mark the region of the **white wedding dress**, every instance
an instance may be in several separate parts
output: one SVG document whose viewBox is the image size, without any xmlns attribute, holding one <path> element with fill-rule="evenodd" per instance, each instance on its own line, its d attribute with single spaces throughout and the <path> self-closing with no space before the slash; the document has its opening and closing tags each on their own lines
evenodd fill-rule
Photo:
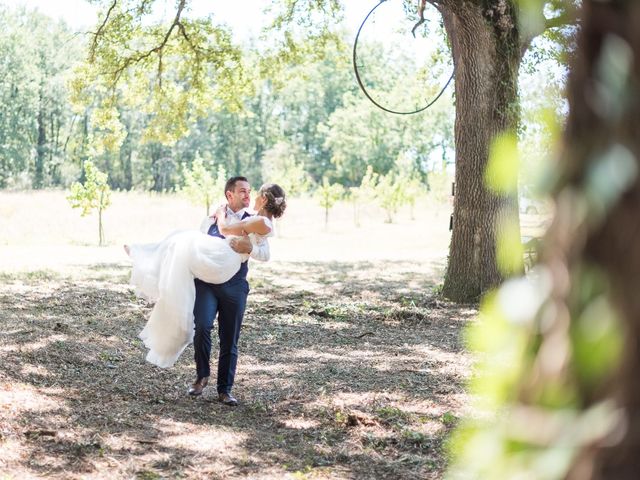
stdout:
<svg viewBox="0 0 640 480">
<path fill-rule="evenodd" d="M 146 360 L 160 367 L 166 368 L 172 366 L 186 347 L 193 341 L 194 331 L 194 314 L 195 290 L 194 277 L 207 283 L 220 284 L 232 278 L 249 256 L 236 253 L 230 247 L 228 241 L 230 237 L 224 239 L 193 230 L 174 232 L 159 243 L 131 245 L 129 252 L 133 265 L 130 283 L 136 287 L 136 294 L 155 304 L 146 325 L 139 335 L 149 350 Z M 266 235 L 249 234 L 252 244 L 259 245 L 273 235 L 273 226 L 270 220 L 264 216 L 265 221 L 272 231 Z"/>
</svg>

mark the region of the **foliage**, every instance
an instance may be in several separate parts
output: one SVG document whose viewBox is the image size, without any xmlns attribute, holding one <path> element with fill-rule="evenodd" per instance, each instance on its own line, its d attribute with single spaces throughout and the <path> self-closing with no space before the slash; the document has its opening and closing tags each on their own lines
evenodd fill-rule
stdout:
<svg viewBox="0 0 640 480">
<path fill-rule="evenodd" d="M 421 173 L 416 165 L 412 160 L 411 156 L 406 153 L 398 156 L 395 163 L 395 170 L 397 174 L 396 180 L 402 193 L 401 205 L 405 204 L 409 206 L 411 219 L 414 220 L 414 208 L 417 200 L 421 195 L 425 193 L 425 187 L 421 180 Z"/>
<path fill-rule="evenodd" d="M 504 132 L 494 138 L 490 152 L 489 159 L 485 173 L 485 183 L 489 189 L 500 195 L 514 195 L 517 191 L 518 169 L 520 162 L 517 139 L 514 133 L 510 132 Z"/>
<path fill-rule="evenodd" d="M 103 212 L 110 204 L 110 196 L 111 190 L 107 182 L 108 176 L 95 167 L 92 161 L 86 161 L 84 167 L 85 179 L 83 183 L 76 182 L 71 185 L 69 194 L 67 198 L 72 208 L 81 208 L 81 216 L 89 215 L 95 209 L 98 214 L 98 222 L 99 244 L 100 246 L 104 245 L 104 235 L 102 219 Z"/>
<path fill-rule="evenodd" d="M 525 73 L 521 76 L 520 87 L 522 106 L 522 121 L 518 130 L 518 147 L 520 151 L 520 159 L 518 185 L 518 191 L 522 195 L 532 198 L 539 194 L 541 189 L 546 188 L 544 184 L 548 181 L 547 174 L 550 168 L 549 161 L 560 136 L 562 123 L 567 111 L 567 105 L 564 92 L 566 79 L 566 73 L 553 62 L 545 62 L 543 69 L 540 73 L 532 74 Z"/>
<path fill-rule="evenodd" d="M 327 177 L 324 177 L 321 185 L 316 189 L 316 196 L 321 207 L 325 209 L 325 228 L 328 228 L 329 211 L 339 199 L 341 199 L 344 194 L 344 188 L 342 185 L 335 183 L 330 183 Z"/>
<path fill-rule="evenodd" d="M 91 91 L 96 90 L 102 94 L 93 112 L 93 121 L 102 128 L 115 134 L 121 127 L 117 113 L 118 99 L 129 108 L 139 110 L 150 115 L 142 133 L 142 140 L 171 145 L 187 133 L 190 119 L 204 116 L 208 110 L 223 106 L 238 110 L 241 106 L 240 98 L 253 86 L 246 76 L 241 49 L 232 43 L 231 33 L 227 29 L 208 20 L 187 18 L 188 1 L 180 0 L 170 19 L 149 20 L 154 1 L 104 2 L 104 14 L 91 39 L 86 63 L 76 70 L 72 84 L 73 97 L 77 104 L 87 106 L 93 103 Z"/>
<path fill-rule="evenodd" d="M 227 177 L 225 169 L 223 165 L 219 165 L 215 176 L 210 173 L 210 167 L 206 167 L 201 157 L 196 157 L 190 169 L 185 168 L 183 172 L 184 180 L 184 186 L 180 189 L 181 193 L 185 195 L 195 204 L 205 207 L 206 212 L 206 216 L 209 216 L 211 205 L 215 198 L 222 195 Z"/>
<path fill-rule="evenodd" d="M 356 185 L 367 165 L 371 165 L 376 172 L 387 173 L 393 166 L 393 162 L 399 151 L 401 142 L 396 119 L 385 114 L 360 95 L 346 94 L 345 99 L 345 105 L 333 112 L 326 127 L 326 145 L 332 152 L 331 162 L 335 168 L 337 178 L 346 185 Z"/>
<path fill-rule="evenodd" d="M 284 141 L 280 141 L 264 153 L 262 160 L 262 177 L 266 183 L 277 183 L 282 187 L 289 197 L 299 196 L 307 192 L 310 186 L 310 179 L 304 169 L 306 154 L 296 145 Z"/>
<path fill-rule="evenodd" d="M 451 200 L 454 186 L 452 186 L 453 180 L 452 174 L 449 173 L 446 169 L 435 169 L 428 172 L 427 177 L 427 186 L 429 197 L 435 202 L 439 204 L 443 204 Z"/>
<path fill-rule="evenodd" d="M 556 113 L 547 109 L 543 114 L 551 152 L 555 152 L 553 166 L 548 162 L 546 190 L 553 188 L 555 208 L 553 223 L 542 240 L 541 262 L 524 277 L 509 280 L 483 299 L 480 321 L 468 329 L 468 344 L 480 361 L 470 388 L 479 400 L 476 418 L 465 421 L 452 442 L 456 458 L 451 474 L 452 478 L 617 478 L 632 470 L 636 460 L 634 448 L 635 426 L 628 420 L 635 408 L 633 397 L 634 384 L 627 391 L 626 384 L 633 381 L 637 363 L 635 354 L 637 315 L 635 288 L 624 287 L 635 271 L 629 256 L 615 250 L 620 238 L 636 227 L 631 222 L 627 200 L 638 195 L 638 159 L 626 147 L 638 149 L 637 135 L 623 126 L 637 116 L 637 102 L 632 108 L 629 94 L 638 75 L 631 70 L 632 46 L 608 30 L 630 28 L 615 15 L 622 15 L 624 7 L 605 4 L 598 9 L 595 2 L 585 2 L 584 35 L 580 44 L 602 43 L 602 48 L 595 52 L 587 48 L 579 53 L 570 88 L 572 112 L 561 143 Z M 615 114 L 591 114 L 588 106 L 605 98 Z M 496 183 L 502 193 L 512 191 L 515 171 Z M 510 249 L 515 257 L 522 254 L 507 245 L 515 239 L 500 237 L 498 257 Z M 585 98 L 584 85 L 602 80 L 601 91 Z M 512 147 L 504 144 L 494 151 L 494 155 L 514 154 Z M 623 68 L 593 68 L 611 60 Z"/>
<path fill-rule="evenodd" d="M 468 330 L 469 346 L 481 360 L 471 386 L 480 401 L 476 407 L 485 417 L 463 421 L 452 442 L 457 459 L 453 469 L 453 479 L 458 474 L 481 478 L 514 478 L 525 473 L 541 479 L 562 478 L 581 447 L 605 436 L 617 422 L 617 414 L 612 405 L 603 402 L 583 411 L 578 388 L 581 375 L 591 382 L 603 378 L 615 369 L 618 363 L 622 340 L 619 329 L 619 321 L 610 304 L 608 289 L 601 273 L 592 269 L 583 272 L 584 285 L 591 284 L 593 288 L 572 292 L 578 302 L 570 306 L 575 324 L 563 339 L 545 332 L 545 318 L 549 319 L 554 307 L 550 272 L 538 266 L 530 277 L 507 281 L 498 291 L 487 296 L 483 302 L 480 322 Z M 531 371 L 543 377 L 528 384 L 522 383 L 524 377 Z"/>
<path fill-rule="evenodd" d="M 427 118 L 419 115 L 399 116 L 390 115 L 380 110 L 359 94 L 347 94 L 344 98 L 344 105 L 333 112 L 324 128 L 326 133 L 326 147 L 332 151 L 331 161 L 335 168 L 337 178 L 346 185 L 356 185 L 367 165 L 371 165 L 376 173 L 385 174 L 395 168 L 396 158 L 405 158 L 411 162 L 410 169 L 415 171 L 423 180 L 435 162 L 441 161 L 447 163 L 453 151 L 453 108 L 450 98 L 445 96 L 431 109 Z M 432 93 L 437 87 L 426 80 L 423 85 L 401 92 L 394 92 L 394 95 L 418 96 L 420 88 Z M 385 66 L 379 66 L 383 71 Z"/>
<path fill-rule="evenodd" d="M 68 106 L 65 78 L 72 65 L 73 59 L 81 55 L 79 42 L 63 24 L 57 23 L 43 15 L 20 8 L 12 10 L 0 5 L 0 45 L 3 60 L 0 64 L 0 147 L 0 187 L 28 187 L 39 188 L 62 183 L 64 179 L 63 162 L 69 151 L 69 138 L 74 128 L 74 117 Z"/>
<path fill-rule="evenodd" d="M 578 29 L 576 25 L 577 11 L 580 5 L 580 0 L 519 0 L 519 5 L 521 9 L 521 14 L 520 18 L 522 31 L 525 38 L 533 40 L 528 53 L 523 60 L 523 67 L 525 71 L 531 72 L 538 70 L 550 61 L 560 65 L 567 65 L 567 58 L 575 53 L 575 40 Z"/>
<path fill-rule="evenodd" d="M 266 30 L 263 40 L 268 36 L 268 46 L 262 54 L 259 63 L 261 77 L 275 79 L 277 84 L 282 79 L 281 74 L 288 66 L 315 63 L 324 57 L 324 52 L 333 45 L 339 45 L 341 41 L 333 28 L 341 19 L 342 4 L 337 0 L 304 1 L 292 0 L 276 0 L 271 3 L 271 12 L 275 14 L 274 19 Z"/>
<path fill-rule="evenodd" d="M 298 26 L 289 46 L 272 30 L 268 53 L 252 45 L 234 47 L 242 61 L 242 76 L 252 80 L 234 91 L 234 101 L 226 102 L 213 91 L 204 103 L 200 101 L 197 87 L 193 89 L 193 98 L 185 99 L 183 93 L 169 92 L 185 87 L 185 79 L 174 71 L 179 58 L 190 60 L 191 54 L 183 55 L 182 16 L 165 46 L 161 73 L 157 70 L 160 52 L 155 51 L 122 73 L 116 85 L 108 89 L 109 75 L 99 75 L 99 68 L 121 65 L 125 58 L 101 58 L 107 55 L 125 55 L 133 63 L 134 49 L 125 53 L 126 42 L 141 42 L 136 48 L 148 47 L 160 31 L 158 19 L 142 21 L 146 11 L 132 11 L 135 2 L 118 2 L 102 32 L 104 40 L 84 45 L 63 26 L 54 28 L 46 18 L 23 10 L 3 10 L 4 33 L 0 33 L 0 41 L 9 61 L 0 67 L 6 81 L 0 86 L 3 114 L 0 118 L 1 161 L 0 187 L 31 186 L 64 186 L 79 178 L 81 164 L 89 158 L 107 175 L 111 188 L 169 191 L 181 188 L 183 169 L 190 168 L 198 154 L 207 165 L 222 165 L 230 175 L 243 174 L 257 185 L 266 180 L 290 184 L 289 191 L 310 189 L 326 176 L 349 187 L 356 187 L 369 164 L 380 174 L 390 170 L 397 155 L 410 156 L 423 180 L 436 158 L 452 156 L 452 104 L 444 97 L 431 110 L 429 116 L 401 119 L 376 111 L 358 92 L 348 54 L 348 34 L 336 30 L 322 43 L 317 36 L 307 42 Z M 408 59 L 372 49 L 372 76 L 383 81 L 385 70 Z M 95 62 L 76 66 L 69 60 L 95 54 Z M 166 98 L 153 98 L 160 74 Z M 217 89 L 218 76 L 210 76 L 204 89 Z M 276 62 L 266 79 L 260 75 L 266 62 Z M 299 16 L 302 8 L 315 10 L 315 6 L 296 4 L 292 13 Z M 294 166 L 284 153 L 284 144 L 297 159 Z M 42 139 L 38 144 L 38 118 L 43 119 Z M 126 29 L 126 15 L 130 16 L 132 33 Z M 286 55 L 276 56 L 278 47 L 290 52 Z M 143 80 L 139 77 L 144 68 L 151 69 Z M 112 2 L 105 3 L 105 15 Z M 320 22 L 312 28 L 320 32 Z M 27 38 L 43 39 L 29 43 Z M 208 60 L 202 56 L 202 69 Z M 73 109 L 67 100 L 74 98 Z"/>
<path fill-rule="evenodd" d="M 386 217 L 385 222 L 392 223 L 395 215 L 401 206 L 406 203 L 407 198 L 406 187 L 402 177 L 397 172 L 390 172 L 385 175 L 380 175 L 375 188 L 376 197 L 381 208 L 385 211 Z"/>
<path fill-rule="evenodd" d="M 402 188 L 404 192 L 404 203 L 409 206 L 411 220 L 415 220 L 415 206 L 417 201 L 425 192 L 425 187 L 416 174 L 405 176 L 401 176 L 398 181 L 402 184 Z"/>
<path fill-rule="evenodd" d="M 354 211 L 354 224 L 359 227 L 360 225 L 360 211 L 363 205 L 370 205 L 376 198 L 376 188 L 379 175 L 373 172 L 372 166 L 368 164 L 365 174 L 362 179 L 359 186 L 350 187 L 348 190 L 348 199 L 352 202 Z"/>
</svg>

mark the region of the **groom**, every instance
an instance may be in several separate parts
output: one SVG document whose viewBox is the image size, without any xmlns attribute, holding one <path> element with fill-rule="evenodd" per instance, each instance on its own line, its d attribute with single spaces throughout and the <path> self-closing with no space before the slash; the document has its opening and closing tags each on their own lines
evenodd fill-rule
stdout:
<svg viewBox="0 0 640 480">
<path fill-rule="evenodd" d="M 208 382 L 210 374 L 211 333 L 216 313 L 218 317 L 219 352 L 217 376 L 218 400 L 224 404 L 235 407 L 238 403 L 231 393 L 234 381 L 238 356 L 238 343 L 249 287 L 246 279 L 248 268 L 247 263 L 249 256 L 258 260 L 265 261 L 269 260 L 269 251 L 268 242 L 264 242 L 262 246 L 253 246 L 247 237 L 230 239 L 230 245 L 233 250 L 244 255 L 244 260 L 239 271 L 229 280 L 222 284 L 211 284 L 195 279 L 196 294 L 194 310 L 195 331 L 193 344 L 194 344 L 197 378 L 189 390 L 189 395 L 196 396 L 201 395 Z M 232 224 L 249 216 L 245 210 L 250 204 L 250 185 L 246 177 L 239 176 L 229 178 L 225 186 L 225 196 L 227 200 L 227 223 Z M 225 238 L 220 234 L 215 218 L 209 218 L 202 227 L 209 235 Z"/>
</svg>

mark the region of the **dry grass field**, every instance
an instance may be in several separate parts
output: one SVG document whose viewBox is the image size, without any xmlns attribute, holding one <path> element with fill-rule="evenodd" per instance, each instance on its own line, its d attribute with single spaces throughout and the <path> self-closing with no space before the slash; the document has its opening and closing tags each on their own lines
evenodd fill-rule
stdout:
<svg viewBox="0 0 640 480">
<path fill-rule="evenodd" d="M 70 208 L 61 191 L 34 193 L 0 192 L 0 240 L 2 267 L 4 271 L 44 268 L 74 264 L 90 264 L 103 262 L 125 262 L 126 258 L 122 253 L 122 243 L 156 241 L 173 230 L 198 227 L 205 214 L 204 208 L 199 208 L 177 196 L 134 193 L 114 193 L 112 204 L 104 214 L 104 227 L 108 247 L 97 248 L 97 219 L 95 215 L 80 218 L 79 211 Z M 324 212 L 312 199 L 292 199 L 285 215 L 278 223 L 278 238 L 272 242 L 273 261 L 360 261 L 391 260 L 442 261 L 447 255 L 449 210 L 446 206 L 440 209 L 429 207 L 425 200 L 414 208 L 414 221 L 410 211 L 400 212 L 394 224 L 384 224 L 384 212 L 372 206 L 360 212 L 360 228 L 354 225 L 352 204 L 338 204 L 330 212 L 328 229 L 324 223 Z"/>
<path fill-rule="evenodd" d="M 352 206 L 339 204 L 331 211 L 329 227 L 325 229 L 323 211 L 310 199 L 293 200 L 278 227 L 279 236 L 271 241 L 272 262 L 250 265 L 251 291 L 241 337 L 239 366 L 234 391 L 242 404 L 234 409 L 215 403 L 212 387 L 199 399 L 188 398 L 185 390 L 195 375 L 190 347 L 173 368 L 162 370 L 144 362 L 145 351 L 137 336 L 151 307 L 135 297 L 128 283 L 129 265 L 121 244 L 157 240 L 173 229 L 198 227 L 204 212 L 176 196 L 116 193 L 105 217 L 106 247 L 97 248 L 97 218 L 82 218 L 66 204 L 62 191 L 0 194 L 0 479 L 50 478 L 71 479 L 247 478 L 302 479 L 336 478 L 441 478 L 447 463 L 445 444 L 448 433 L 469 407 L 464 385 L 472 363 L 461 342 L 462 327 L 476 317 L 475 308 L 444 303 L 434 292 L 441 281 L 448 245 L 448 207 L 436 208 L 423 201 L 415 209 L 415 219 L 405 210 L 392 225 L 383 223 L 383 213 L 372 207 L 361 214 L 362 227 L 354 227 Z"/>
</svg>

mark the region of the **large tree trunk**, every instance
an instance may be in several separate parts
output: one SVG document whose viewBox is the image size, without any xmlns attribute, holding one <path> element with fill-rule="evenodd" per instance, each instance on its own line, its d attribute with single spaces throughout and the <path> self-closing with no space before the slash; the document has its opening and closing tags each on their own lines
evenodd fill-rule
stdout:
<svg viewBox="0 0 640 480">
<path fill-rule="evenodd" d="M 493 194 L 485 185 L 484 176 L 492 140 L 502 132 L 515 131 L 518 120 L 517 78 L 521 56 L 515 11 L 510 1 L 494 0 L 485 3 L 485 7 L 469 2 L 449 2 L 441 7 L 446 30 L 451 43 L 455 69 L 456 120 L 455 124 L 456 168 L 455 177 L 454 218 L 449 260 L 443 290 L 446 297 L 459 302 L 476 301 L 487 290 L 498 285 L 502 279 L 496 261 L 496 223 L 508 217 L 517 220 L 517 199 Z"/>
<path fill-rule="evenodd" d="M 586 265 L 597 265 L 614 309 L 621 318 L 624 341 L 620 367 L 611 366 L 612 374 L 595 384 L 581 383 L 582 405 L 588 407 L 604 398 L 613 399 L 624 413 L 624 425 L 618 427 L 618 440 L 589 446 L 578 459 L 569 475 L 570 479 L 638 479 L 640 474 L 640 384 L 638 377 L 640 370 L 640 296 L 637 291 L 640 268 L 640 31 L 640 3 L 636 0 L 599 1 L 584 0 L 581 16 L 583 23 L 578 46 L 578 55 L 569 80 L 569 114 L 556 199 L 558 213 L 550 230 L 545 257 L 553 272 L 564 273 L 562 278 L 555 277 L 555 285 L 566 285 L 569 279 L 571 288 L 557 295 L 556 302 L 563 302 L 571 312 L 572 331 L 578 328 L 585 297 L 593 287 L 580 276 Z M 589 214 L 583 222 L 576 221 L 585 205 Z"/>
</svg>

